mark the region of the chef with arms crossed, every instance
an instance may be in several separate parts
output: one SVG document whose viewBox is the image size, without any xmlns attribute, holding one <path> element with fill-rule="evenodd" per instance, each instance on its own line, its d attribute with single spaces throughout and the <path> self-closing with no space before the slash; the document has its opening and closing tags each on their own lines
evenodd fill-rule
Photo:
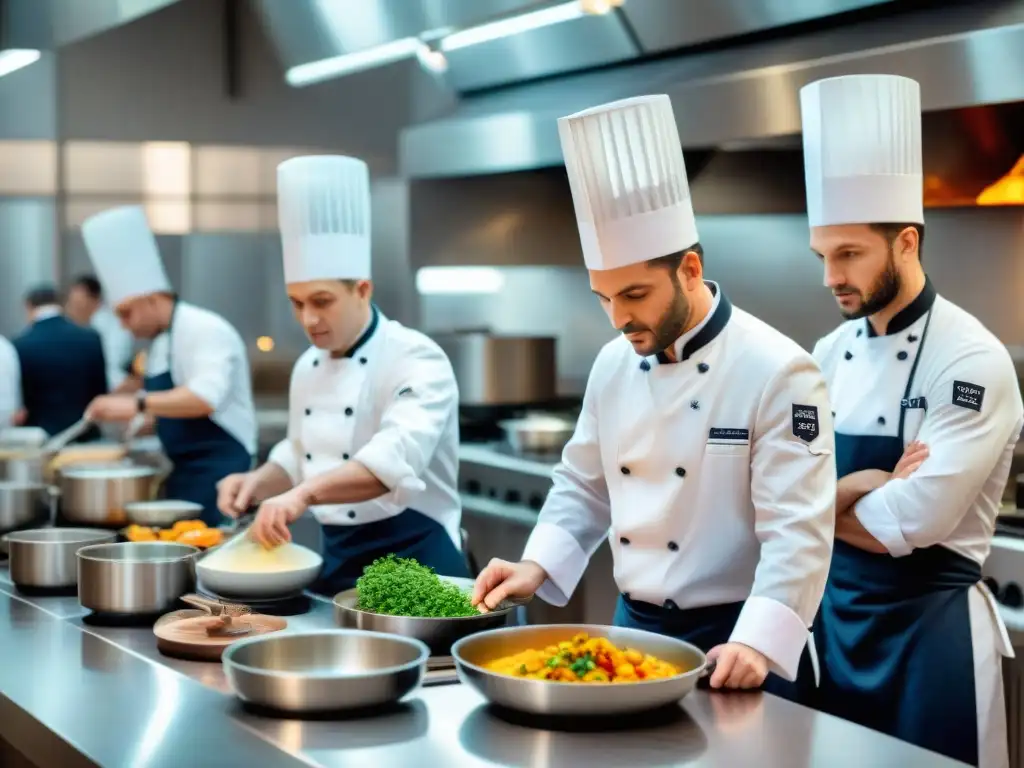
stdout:
<svg viewBox="0 0 1024 768">
<path fill-rule="evenodd" d="M 712 687 L 755 688 L 767 681 L 767 689 L 790 694 L 799 669 L 801 685 L 814 685 L 807 635 L 825 583 L 833 537 L 835 490 L 832 423 L 824 382 L 814 360 L 794 342 L 732 304 L 719 286 L 703 279 L 703 261 L 675 119 L 669 97 L 657 94 L 596 107 L 558 121 L 590 284 L 620 336 L 600 350 L 591 372 L 576 429 L 553 476 L 553 485 L 519 564 L 493 560 L 478 578 L 473 599 L 494 608 L 505 597 L 537 594 L 555 606 L 567 603 L 596 548 L 610 535 L 616 581 L 621 593 L 615 624 L 652 630 L 693 642 L 717 660 Z"/>
<path fill-rule="evenodd" d="M 267 463 L 256 471 L 227 478 L 220 484 L 219 509 L 233 517 L 262 501 L 250 535 L 270 547 L 290 540 L 289 526 L 309 507 L 323 527 L 325 566 L 315 590 L 328 595 L 351 587 L 373 559 L 390 554 L 413 558 L 443 575 L 469 577 L 460 542 L 461 503 L 457 492 L 458 453 L 458 391 L 452 368 L 443 351 L 427 337 L 385 317 L 372 303 L 369 172 L 364 161 L 343 156 L 312 156 L 287 160 L 278 167 L 278 203 L 288 297 L 313 346 L 298 359 L 291 376 L 288 437 L 274 448 Z"/>
<path fill-rule="evenodd" d="M 835 548 L 829 580 L 813 635 L 822 665 L 819 698 L 824 710 L 973 765 L 1006 766 L 1008 761 L 1000 658 L 1013 652 L 981 575 L 1024 412 L 1015 371 L 1006 348 L 975 318 L 938 295 L 921 267 L 921 246 L 924 235 L 920 97 L 917 81 L 884 74 L 823 79 L 801 91 L 811 247 L 824 264 L 824 279 L 847 322 L 817 343 L 814 353 L 826 376 L 835 417 L 839 483 Z"/>
<path fill-rule="evenodd" d="M 82 226 L 82 235 L 105 296 L 124 326 L 138 339 L 151 340 L 142 390 L 129 394 L 111 394 L 95 398 L 86 412 L 93 420 L 128 422 L 140 414 L 155 417 L 156 434 L 174 467 L 165 484 L 166 497 L 203 505 L 202 519 L 209 524 L 218 524 L 223 520 L 217 509 L 216 483 L 227 475 L 251 468 L 256 446 L 256 422 L 247 352 L 243 338 L 222 316 L 177 299 L 165 272 L 154 235 L 140 206 L 114 208 L 89 218 Z"/>
</svg>

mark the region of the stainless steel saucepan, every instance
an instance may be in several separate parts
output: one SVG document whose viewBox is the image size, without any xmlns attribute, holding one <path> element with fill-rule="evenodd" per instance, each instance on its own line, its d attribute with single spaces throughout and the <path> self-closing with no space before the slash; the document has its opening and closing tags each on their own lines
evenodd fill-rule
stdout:
<svg viewBox="0 0 1024 768">
<path fill-rule="evenodd" d="M 505 434 L 506 440 L 515 453 L 558 455 L 572 436 L 575 426 L 571 421 L 560 417 L 538 414 L 533 414 L 520 419 L 500 420 L 499 425 Z"/>
<path fill-rule="evenodd" d="M 78 549 L 78 593 L 81 606 L 103 614 L 132 615 L 154 614 L 169 611 L 182 595 L 193 592 L 195 587 L 195 562 L 200 552 L 199 548 L 170 542 L 131 542 L 93 545 Z"/>
<path fill-rule="evenodd" d="M 9 568 L 12 582 L 18 587 L 51 588 L 72 587 L 76 585 L 78 568 L 76 554 L 79 549 L 92 544 L 113 543 L 117 538 L 116 533 L 102 530 L 65 528 L 41 528 L 8 533 L 3 538 L 9 553 Z"/>
<path fill-rule="evenodd" d="M 62 469 L 59 474 L 60 505 L 62 516 L 70 522 L 87 525 L 116 526 L 126 525 L 129 519 L 126 507 L 133 502 L 148 501 L 155 497 L 160 479 L 156 468 L 137 466 L 78 466 Z"/>
<path fill-rule="evenodd" d="M 5 533 L 41 522 L 45 518 L 49 502 L 46 484 L 24 481 L 0 481 L 0 533 Z"/>
</svg>

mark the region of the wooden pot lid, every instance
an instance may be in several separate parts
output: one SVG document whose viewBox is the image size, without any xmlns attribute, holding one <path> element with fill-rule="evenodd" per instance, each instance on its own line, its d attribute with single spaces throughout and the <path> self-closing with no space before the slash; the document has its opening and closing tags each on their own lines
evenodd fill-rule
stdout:
<svg viewBox="0 0 1024 768">
<path fill-rule="evenodd" d="M 153 630 L 156 637 L 158 649 L 166 655 L 194 661 L 220 661 L 223 650 L 234 642 L 282 630 L 287 627 L 287 620 L 281 617 L 258 614 L 250 614 L 233 620 L 236 625 L 246 624 L 251 628 L 248 633 L 235 635 L 211 636 L 207 634 L 207 626 L 220 623 L 218 619 L 201 610 L 180 610 L 162 616 L 156 623 Z"/>
</svg>

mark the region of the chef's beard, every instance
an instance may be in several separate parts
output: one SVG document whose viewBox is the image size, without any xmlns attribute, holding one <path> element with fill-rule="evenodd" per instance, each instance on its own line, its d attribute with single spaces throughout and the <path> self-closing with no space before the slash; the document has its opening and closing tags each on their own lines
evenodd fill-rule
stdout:
<svg viewBox="0 0 1024 768">
<path fill-rule="evenodd" d="M 861 319 L 875 314 L 883 310 L 897 298 L 902 286 L 901 279 L 895 265 L 895 256 L 890 245 L 887 263 L 870 289 L 866 294 L 858 291 L 861 296 L 861 304 L 857 309 L 850 311 L 843 311 L 840 307 L 840 314 L 847 320 Z M 834 289 L 838 292 L 849 290 L 849 286 L 840 286 Z"/>
<path fill-rule="evenodd" d="M 684 333 L 691 316 L 692 309 L 679 281 L 677 276 L 673 273 L 672 278 L 674 290 L 673 298 L 653 328 L 636 323 L 629 323 L 620 330 L 625 335 L 641 332 L 651 332 L 654 337 L 653 342 L 642 347 L 633 347 L 641 356 L 648 356 L 660 353 L 671 347 Z"/>
</svg>

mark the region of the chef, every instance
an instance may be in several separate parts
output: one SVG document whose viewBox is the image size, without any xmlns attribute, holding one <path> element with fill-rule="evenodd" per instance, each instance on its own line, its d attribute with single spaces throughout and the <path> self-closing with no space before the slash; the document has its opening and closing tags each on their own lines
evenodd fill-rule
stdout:
<svg viewBox="0 0 1024 768">
<path fill-rule="evenodd" d="M 564 605 L 573 593 L 594 551 L 609 535 L 620 598 L 614 620 L 617 625 L 651 630 L 694 642 L 717 660 L 712 687 L 755 688 L 767 682 L 767 689 L 790 695 L 799 670 L 801 685 L 815 685 L 807 637 L 825 582 L 833 537 L 835 485 L 831 415 L 821 374 L 810 355 L 789 339 L 732 304 L 719 285 L 703 279 L 703 261 L 677 129 L 669 97 L 658 94 L 596 107 L 558 121 L 590 285 L 615 328 L 623 333 L 600 351 L 590 374 L 577 427 L 553 476 L 553 485 L 519 564 L 494 561 L 478 577 L 474 598 L 492 608 L 507 596 L 537 593 L 550 604 Z"/>
<path fill-rule="evenodd" d="M 216 503 L 216 483 L 225 476 L 251 468 L 256 446 L 256 423 L 246 347 L 240 335 L 222 316 L 179 300 L 173 292 L 163 266 L 155 239 L 141 207 L 120 207 L 93 216 L 82 225 L 84 241 L 108 301 L 123 324 L 136 339 L 151 340 L 142 390 L 129 394 L 113 394 L 94 399 L 86 414 L 95 420 L 127 422 L 139 415 L 155 417 L 157 435 L 174 468 L 165 485 L 166 497 L 202 504 L 204 520 L 211 525 L 222 522 Z"/>
<path fill-rule="evenodd" d="M 817 343 L 814 353 L 826 376 L 835 417 L 839 502 L 832 569 L 813 636 L 822 662 L 821 707 L 835 714 L 975 766 L 1008 765 L 1000 658 L 1012 654 L 1007 635 L 981 576 L 1024 412 L 1014 368 L 1006 348 L 975 318 L 939 295 L 921 267 L 924 232 L 919 83 L 898 76 L 862 74 L 810 83 L 801 93 L 811 246 L 824 264 L 824 283 L 834 294 L 845 323 Z"/>
<path fill-rule="evenodd" d="M 17 352 L 13 344 L 3 336 L 0 336 L 0 434 L 6 429 L 15 425 L 21 411 L 21 385 L 20 364 Z"/>
<path fill-rule="evenodd" d="M 227 515 L 238 515 L 254 503 L 262 501 L 251 534 L 268 547 L 290 540 L 288 527 L 310 507 L 323 528 L 325 563 L 316 591 L 329 595 L 351 587 L 373 559 L 390 554 L 412 558 L 446 576 L 470 576 L 460 546 L 461 505 L 457 491 L 458 451 L 457 388 L 452 367 L 442 350 L 424 335 L 387 318 L 372 304 L 369 175 L 367 165 L 354 157 L 314 156 L 289 159 L 278 168 L 278 203 L 288 297 L 313 346 L 296 362 L 291 380 L 288 437 L 273 449 L 266 464 L 256 471 L 227 478 L 220 486 L 219 508 Z"/>
<path fill-rule="evenodd" d="M 129 390 L 135 388 L 128 377 L 133 360 L 132 337 L 103 299 L 101 285 L 93 275 L 81 275 L 75 279 L 69 290 L 65 304 L 65 311 L 68 317 L 81 325 L 93 328 L 101 337 L 107 369 L 108 390 L 112 392 Z"/>
</svg>

